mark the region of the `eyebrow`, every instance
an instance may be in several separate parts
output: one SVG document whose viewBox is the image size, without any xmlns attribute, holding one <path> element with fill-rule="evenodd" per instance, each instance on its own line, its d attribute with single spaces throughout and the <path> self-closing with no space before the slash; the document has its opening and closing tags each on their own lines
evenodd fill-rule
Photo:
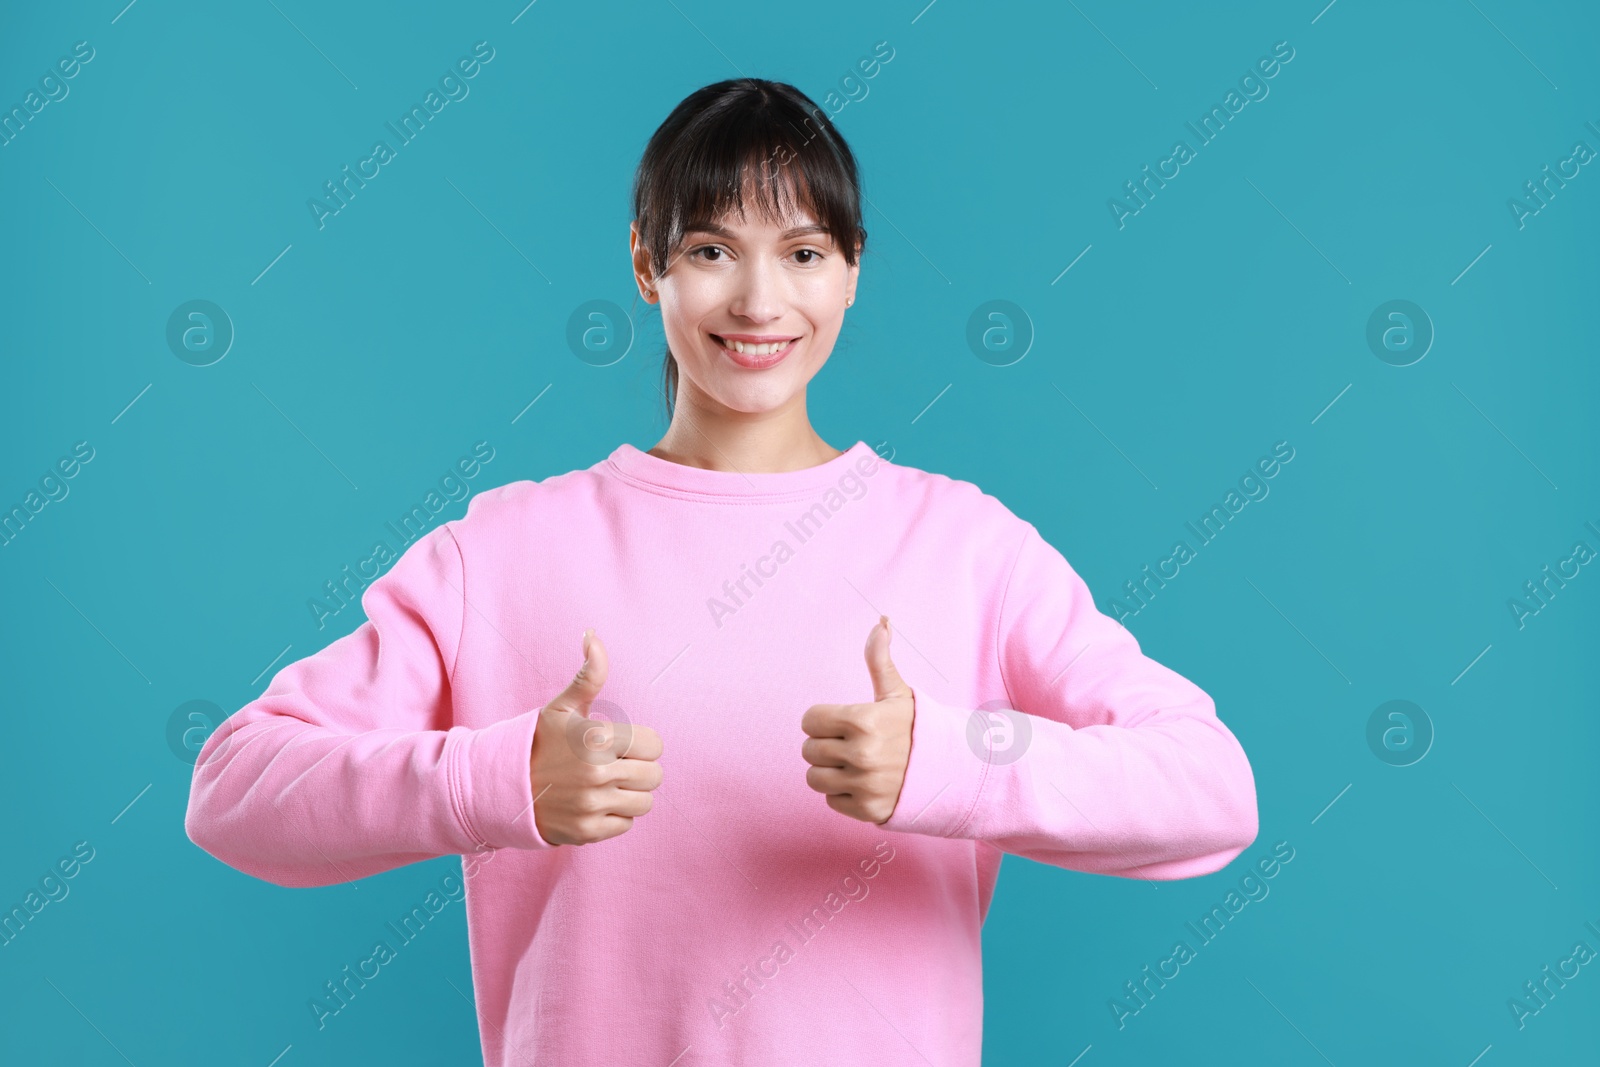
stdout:
<svg viewBox="0 0 1600 1067">
<path fill-rule="evenodd" d="M 704 233 L 728 239 L 734 239 L 738 235 L 714 223 L 710 222 L 687 227 L 684 233 Z M 814 224 L 791 228 L 785 231 L 780 236 L 780 240 L 787 240 L 800 236 L 811 234 L 828 234 L 826 227 Z"/>
</svg>

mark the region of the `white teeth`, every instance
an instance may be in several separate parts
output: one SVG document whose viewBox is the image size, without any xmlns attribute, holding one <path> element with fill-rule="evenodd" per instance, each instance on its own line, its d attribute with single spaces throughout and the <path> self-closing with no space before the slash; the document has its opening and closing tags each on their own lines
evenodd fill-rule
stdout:
<svg viewBox="0 0 1600 1067">
<path fill-rule="evenodd" d="M 785 347 L 791 341 L 763 344 L 752 344 L 719 338 L 724 347 L 742 354 L 765 356 L 773 354 Z"/>
</svg>

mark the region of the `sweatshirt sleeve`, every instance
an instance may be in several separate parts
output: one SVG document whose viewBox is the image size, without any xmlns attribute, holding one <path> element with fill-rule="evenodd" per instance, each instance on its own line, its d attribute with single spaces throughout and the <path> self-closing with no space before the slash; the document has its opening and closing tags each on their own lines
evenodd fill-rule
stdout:
<svg viewBox="0 0 1600 1067">
<path fill-rule="evenodd" d="M 245 873 L 282 886 L 309 887 L 345 882 L 434 857 L 508 847 L 548 849 L 533 821 L 529 759 L 538 708 L 478 729 L 453 724 L 451 681 L 466 609 L 464 565 L 458 542 L 447 523 L 419 538 L 361 596 L 367 619 L 355 631 L 277 672 L 264 693 L 235 713 L 206 740 L 194 768 L 184 828 L 192 841 L 214 857 Z"/>
<path fill-rule="evenodd" d="M 952 706 L 915 685 L 912 748 L 900 797 L 885 829 L 985 841 L 999 849 L 1056 867 L 1131 878 L 1180 879 L 1219 871 L 1254 841 L 1259 828 L 1253 771 L 1238 740 L 1218 718 L 1211 697 L 1183 676 L 1142 654 L 1137 641 L 1121 624 L 1098 611 L 1082 578 L 1032 524 L 1028 524 L 998 612 L 997 655 L 1013 713 Z"/>
</svg>

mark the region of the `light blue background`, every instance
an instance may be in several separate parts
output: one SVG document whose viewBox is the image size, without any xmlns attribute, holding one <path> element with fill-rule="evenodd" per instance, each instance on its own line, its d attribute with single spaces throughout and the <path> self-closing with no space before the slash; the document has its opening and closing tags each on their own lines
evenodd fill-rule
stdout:
<svg viewBox="0 0 1600 1067">
<path fill-rule="evenodd" d="M 80 39 L 96 56 L 1 154 L 5 419 L 0 420 L 0 505 L 9 510 L 80 439 L 96 456 L 0 555 L 8 734 L 0 904 L 12 905 L 79 839 L 97 855 L 0 955 L 0 1060 L 10 1063 L 462 1064 L 478 1056 L 463 911 L 456 903 L 320 1033 L 306 1001 L 460 862 L 439 860 L 337 888 L 283 890 L 224 867 L 187 841 L 182 823 L 191 772 L 164 736 L 173 709 L 196 698 L 234 710 L 263 691 L 271 672 L 357 626 L 355 609 L 318 631 L 305 604 L 481 439 L 497 450 L 473 489 L 590 466 L 623 440 L 647 449 L 661 436 L 659 318 L 634 298 L 626 255 L 628 183 L 650 131 L 693 88 L 742 73 L 792 82 L 820 101 L 882 39 L 895 56 L 835 118 L 864 165 L 870 235 L 857 304 L 809 403 L 818 431 L 838 448 L 863 438 L 900 462 L 975 482 L 1041 528 L 1083 574 L 1102 608 L 1281 440 L 1295 459 L 1128 625 L 1147 652 L 1206 688 L 1251 757 L 1262 833 L 1233 868 L 1159 887 L 1006 860 L 986 932 L 986 1063 L 1050 1063 L 1547 1064 L 1590 1057 L 1600 1033 L 1600 966 L 1589 965 L 1519 1031 L 1506 1002 L 1600 924 L 1595 725 L 1600 568 L 1590 565 L 1520 630 L 1506 602 L 1581 539 L 1600 550 L 1595 409 L 1600 166 L 1590 164 L 1520 229 L 1506 202 L 1580 140 L 1600 150 L 1600 20 L 1591 4 L 1465 2 L 1206 5 L 831 3 L 765 8 L 706 0 L 352 5 L 115 1 L 8 7 L 0 31 L 0 101 L 8 110 Z M 469 88 L 321 231 L 305 204 L 480 39 L 496 51 Z M 1280 840 L 1296 850 L 1270 888 L 1120 1031 L 1107 1004 Z M 1121 230 L 1106 204 L 1282 40 L 1296 53 L 1246 109 Z M 178 360 L 163 339 L 169 314 L 193 298 L 220 304 L 238 333 L 227 357 L 203 369 Z M 620 363 L 594 368 L 566 346 L 568 315 L 593 298 L 630 309 L 639 337 Z M 1366 347 L 1367 316 L 1392 298 L 1421 304 L 1438 333 L 1424 360 L 1395 368 Z M 1418 703 L 1437 733 L 1421 762 L 1395 768 L 1367 747 L 1367 718 L 1391 698 Z M 1020 363 L 989 366 L 964 341 L 972 310 L 995 298 L 1024 308 L 1034 339 Z"/>
</svg>

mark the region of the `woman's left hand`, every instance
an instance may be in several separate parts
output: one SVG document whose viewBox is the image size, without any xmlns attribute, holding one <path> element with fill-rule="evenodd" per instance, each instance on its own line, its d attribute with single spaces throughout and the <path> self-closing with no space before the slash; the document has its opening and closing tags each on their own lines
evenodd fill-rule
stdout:
<svg viewBox="0 0 1600 1067">
<path fill-rule="evenodd" d="M 811 765 L 806 772 L 807 785 L 824 795 L 830 808 L 859 820 L 881 825 L 893 814 L 905 777 L 911 746 L 915 699 L 911 687 L 902 679 L 889 656 L 890 634 L 888 617 L 882 615 L 869 635 L 864 654 L 876 698 L 868 704 L 820 704 L 810 707 L 801 718 L 801 729 L 808 735 L 801 748 L 802 757 Z"/>
</svg>

